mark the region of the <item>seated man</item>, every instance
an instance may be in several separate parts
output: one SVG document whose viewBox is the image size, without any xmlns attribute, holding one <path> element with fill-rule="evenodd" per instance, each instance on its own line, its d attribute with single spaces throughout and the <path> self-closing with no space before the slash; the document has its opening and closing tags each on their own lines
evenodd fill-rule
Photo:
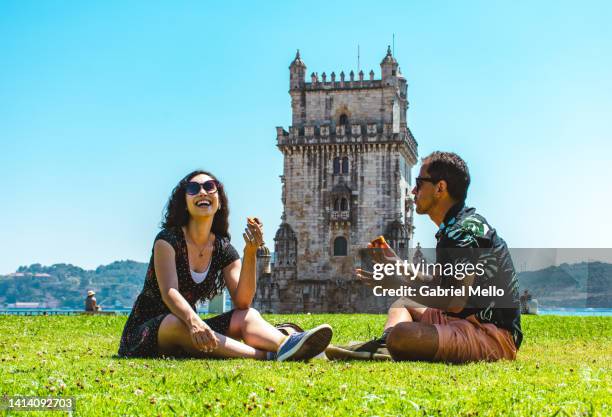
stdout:
<svg viewBox="0 0 612 417">
<path fill-rule="evenodd" d="M 484 248 L 495 267 L 486 272 L 507 294 L 506 303 L 468 304 L 468 297 L 419 297 L 401 298 L 392 304 L 382 337 L 371 341 L 342 348 L 332 347 L 325 353 L 332 358 L 358 358 L 383 359 L 388 351 L 394 360 L 421 360 L 459 363 L 484 360 L 491 361 L 502 359 L 514 360 L 522 339 L 517 279 L 507 246 L 483 217 L 464 205 L 470 180 L 468 169 L 464 161 L 455 153 L 435 152 L 424 159 L 414 190 L 417 214 L 427 214 L 438 225 L 436 255 L 436 264 L 456 264 L 465 260 L 464 253 L 480 253 Z M 415 280 L 403 280 L 400 284 L 413 286 L 424 285 L 418 280 L 425 280 L 438 285 L 444 285 L 438 276 L 420 276 Z M 372 284 L 372 273 L 362 270 L 357 270 L 358 278 Z M 474 275 L 460 281 L 466 288 L 474 285 Z"/>
</svg>

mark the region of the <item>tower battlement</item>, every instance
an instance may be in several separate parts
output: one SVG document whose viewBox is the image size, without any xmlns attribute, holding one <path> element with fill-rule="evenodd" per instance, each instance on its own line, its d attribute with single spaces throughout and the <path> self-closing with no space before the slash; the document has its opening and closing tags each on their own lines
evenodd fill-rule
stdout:
<svg viewBox="0 0 612 417">
<path fill-rule="evenodd" d="M 393 125 L 388 123 L 381 126 L 375 122 L 368 124 L 354 124 L 348 127 L 340 125 L 333 128 L 329 125 L 320 125 L 290 126 L 288 131 L 281 127 L 277 127 L 277 145 L 281 151 L 305 145 L 313 146 L 322 145 L 361 145 L 389 143 L 398 145 L 407 160 L 416 163 L 417 149 L 417 142 L 407 127 L 405 132 L 393 133 Z"/>
<path fill-rule="evenodd" d="M 338 75 L 334 70 L 329 75 L 323 71 L 319 77 L 319 72 L 312 72 L 310 75 L 310 83 L 305 80 L 307 67 L 302 58 L 298 49 L 296 56 L 289 67 L 290 71 L 290 88 L 293 89 L 315 90 L 320 89 L 325 90 L 363 88 L 380 88 L 388 86 L 396 85 L 398 81 L 404 80 L 397 61 L 393 56 L 390 47 L 387 47 L 387 53 L 380 64 L 381 68 L 381 79 L 375 79 L 375 74 L 374 70 L 370 70 L 366 79 L 366 74 L 361 70 L 356 74 L 352 69 L 347 75 L 342 69 Z"/>
<path fill-rule="evenodd" d="M 349 74 L 349 80 L 345 79 L 345 75 L 343 71 L 341 71 L 339 80 L 337 81 L 335 72 L 331 72 L 330 79 L 324 71 L 319 78 L 319 73 L 311 73 L 311 81 L 303 83 L 303 88 L 307 90 L 314 90 L 318 89 L 327 90 L 342 89 L 365 88 L 383 88 L 383 79 L 374 79 L 374 72 L 371 70 L 369 79 L 364 79 L 363 71 L 359 71 L 359 78 L 355 80 L 353 70 Z"/>
</svg>

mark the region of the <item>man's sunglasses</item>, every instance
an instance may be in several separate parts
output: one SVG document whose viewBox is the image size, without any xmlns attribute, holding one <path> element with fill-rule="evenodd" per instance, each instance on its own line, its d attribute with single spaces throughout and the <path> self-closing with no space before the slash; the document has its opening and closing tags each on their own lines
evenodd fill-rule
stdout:
<svg viewBox="0 0 612 417">
<path fill-rule="evenodd" d="M 196 181 L 191 181 L 186 184 L 185 190 L 188 195 L 197 195 L 202 189 L 208 194 L 216 193 L 219 187 L 219 183 L 215 180 L 209 180 L 202 183 L 194 182 Z"/>
<path fill-rule="evenodd" d="M 440 181 L 440 179 L 429 177 L 418 177 L 415 179 L 416 183 L 416 188 L 417 192 L 423 184 L 423 183 L 428 182 L 435 184 Z"/>
</svg>

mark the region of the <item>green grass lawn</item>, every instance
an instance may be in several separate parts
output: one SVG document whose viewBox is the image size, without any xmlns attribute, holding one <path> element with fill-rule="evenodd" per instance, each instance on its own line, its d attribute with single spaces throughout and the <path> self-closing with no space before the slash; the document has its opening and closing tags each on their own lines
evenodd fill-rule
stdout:
<svg viewBox="0 0 612 417">
<path fill-rule="evenodd" d="M 518 416 L 612 416 L 612 317 L 586 317 L 526 316 L 522 322 L 526 338 L 515 362 L 481 363 L 462 365 L 380 362 L 331 362 L 316 360 L 309 363 L 281 363 L 244 360 L 187 360 L 119 359 L 115 357 L 125 316 L 74 316 L 26 317 L 0 316 L 0 393 L 11 395 L 51 395 L 74 396 L 77 402 L 75 415 L 181 415 L 185 416 L 250 414 L 284 416 L 307 415 L 331 415 L 374 416 L 404 415 L 487 416 L 491 415 Z M 307 328 L 326 321 L 334 327 L 334 343 L 365 339 L 378 334 L 384 321 L 384 315 L 267 315 L 271 322 L 291 320 Z M 38 412 L 43 417 L 60 413 Z M 12 413 L 22 417 L 25 412 Z"/>
</svg>

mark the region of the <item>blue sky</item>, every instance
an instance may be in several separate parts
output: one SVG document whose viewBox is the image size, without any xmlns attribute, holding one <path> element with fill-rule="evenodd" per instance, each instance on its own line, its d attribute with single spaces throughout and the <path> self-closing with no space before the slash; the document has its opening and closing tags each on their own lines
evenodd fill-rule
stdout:
<svg viewBox="0 0 612 417">
<path fill-rule="evenodd" d="M 275 126 L 289 126 L 288 66 L 298 47 L 310 73 L 357 69 L 357 44 L 364 73 L 372 69 L 380 76 L 379 64 L 395 32 L 395 54 L 409 85 L 409 125 L 418 142 L 421 156 L 438 149 L 456 151 L 466 159 L 474 177 L 467 204 L 477 206 L 512 247 L 612 247 L 612 223 L 608 219 L 612 176 L 610 118 L 612 111 L 612 7 L 609 2 L 490 2 L 486 1 L 440 2 L 278 2 L 165 2 L 59 1 L 0 1 L 0 228 L 1 232 L 0 273 L 9 272 L 22 264 L 68 262 L 88 268 L 120 259 L 147 261 L 169 191 L 184 174 L 199 166 L 219 174 L 229 192 L 234 245 L 242 249 L 241 231 L 246 215 L 257 215 L 264 221 L 269 246 L 280 221 L 282 156 L 275 146 Z M 427 218 L 418 218 L 416 240 L 432 246 L 435 227 Z"/>
</svg>

